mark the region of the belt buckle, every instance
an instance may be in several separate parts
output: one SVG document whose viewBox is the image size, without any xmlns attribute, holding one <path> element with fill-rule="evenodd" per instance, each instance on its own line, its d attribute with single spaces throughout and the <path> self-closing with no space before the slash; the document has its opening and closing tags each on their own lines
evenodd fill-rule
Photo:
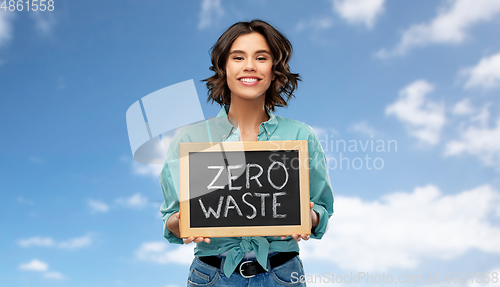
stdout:
<svg viewBox="0 0 500 287">
<path fill-rule="evenodd" d="M 243 265 L 248 263 L 252 263 L 254 261 L 247 260 L 249 261 L 246 261 L 240 264 L 239 271 L 240 274 L 243 278 L 248 279 L 253 277 L 256 275 L 252 275 L 248 276 L 243 274 L 243 270 L 242 269 Z"/>
</svg>

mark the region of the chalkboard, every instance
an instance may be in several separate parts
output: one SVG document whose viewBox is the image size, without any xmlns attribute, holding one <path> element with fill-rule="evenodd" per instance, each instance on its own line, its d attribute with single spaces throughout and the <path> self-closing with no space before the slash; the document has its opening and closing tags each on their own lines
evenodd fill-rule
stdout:
<svg viewBox="0 0 500 287">
<path fill-rule="evenodd" d="M 179 143 L 181 237 L 197 236 L 212 237 L 256 236 L 270 236 L 298 234 L 310 234 L 309 180 L 308 167 L 308 153 L 307 140 L 299 141 L 267 141 L 208 143 Z"/>
</svg>

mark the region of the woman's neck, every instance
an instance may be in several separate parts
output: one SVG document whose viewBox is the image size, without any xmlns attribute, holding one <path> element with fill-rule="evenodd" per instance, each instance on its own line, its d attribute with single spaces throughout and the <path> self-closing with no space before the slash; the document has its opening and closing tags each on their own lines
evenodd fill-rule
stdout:
<svg viewBox="0 0 500 287">
<path fill-rule="evenodd" d="M 265 98 L 261 96 L 261 99 L 249 100 L 242 99 L 234 96 L 231 100 L 230 108 L 227 114 L 228 115 L 228 119 L 233 125 L 239 129 L 242 135 L 248 134 L 253 134 L 257 135 L 259 131 L 259 125 L 263 122 L 269 120 L 269 116 L 265 109 Z"/>
</svg>

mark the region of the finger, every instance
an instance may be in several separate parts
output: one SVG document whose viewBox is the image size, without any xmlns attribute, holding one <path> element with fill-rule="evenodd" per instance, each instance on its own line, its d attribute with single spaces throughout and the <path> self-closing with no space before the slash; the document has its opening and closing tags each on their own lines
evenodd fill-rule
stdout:
<svg viewBox="0 0 500 287">
<path fill-rule="evenodd" d="M 205 239 L 202 237 L 197 237 L 194 241 L 194 243 L 199 243 L 203 241 Z"/>
<path fill-rule="evenodd" d="M 301 239 L 298 234 L 292 234 L 292 238 L 297 242 L 299 242 Z"/>
<path fill-rule="evenodd" d="M 312 209 L 314 205 L 314 202 L 310 202 L 310 209 Z"/>
<path fill-rule="evenodd" d="M 301 237 L 303 239 L 306 241 L 309 240 L 310 236 L 306 234 L 302 234 Z"/>
<path fill-rule="evenodd" d="M 189 237 L 184 239 L 183 240 L 185 244 L 190 244 L 194 239 L 194 237 Z"/>
<path fill-rule="evenodd" d="M 283 236 L 279 237 L 281 238 L 281 240 L 287 239 L 285 238 L 288 236 Z"/>
<path fill-rule="evenodd" d="M 204 237 L 204 242 L 209 243 L 210 243 L 210 238 L 206 237 L 205 239 Z"/>
</svg>

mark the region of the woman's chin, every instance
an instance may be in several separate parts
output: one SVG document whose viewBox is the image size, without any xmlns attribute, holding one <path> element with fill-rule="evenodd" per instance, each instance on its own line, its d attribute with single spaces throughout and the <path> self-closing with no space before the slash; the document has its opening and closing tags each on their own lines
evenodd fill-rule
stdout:
<svg viewBox="0 0 500 287">
<path fill-rule="evenodd" d="M 255 95 L 257 94 L 244 94 L 240 95 L 236 95 L 238 96 L 232 95 L 231 98 L 232 102 L 234 98 L 236 100 L 247 101 L 257 101 L 262 100 L 265 98 L 265 94 Z"/>
</svg>

